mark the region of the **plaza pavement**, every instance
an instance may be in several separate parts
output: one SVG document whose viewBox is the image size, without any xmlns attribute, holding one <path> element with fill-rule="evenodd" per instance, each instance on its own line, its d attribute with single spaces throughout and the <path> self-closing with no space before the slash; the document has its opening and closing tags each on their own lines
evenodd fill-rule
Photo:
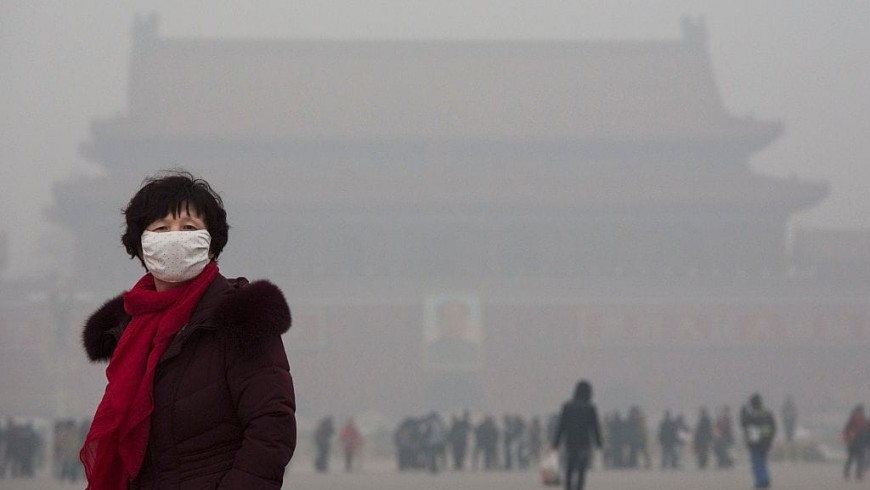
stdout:
<svg viewBox="0 0 870 490">
<path fill-rule="evenodd" d="M 380 466 L 369 465 L 352 474 L 344 474 L 337 464 L 329 474 L 319 474 L 302 465 L 288 469 L 284 484 L 285 489 L 324 490 L 358 489 L 363 490 L 452 490 L 458 489 L 481 490 L 524 490 L 546 488 L 541 486 L 536 471 L 510 472 L 445 472 L 435 475 L 421 472 L 399 473 L 386 463 Z M 588 475 L 586 490 L 751 490 L 753 486 L 747 465 L 739 465 L 732 470 L 724 471 L 710 470 L 702 472 L 694 469 L 672 472 L 653 470 L 611 471 L 595 470 Z M 827 490 L 870 489 L 870 476 L 863 481 L 844 481 L 841 476 L 841 465 L 829 463 L 783 463 L 770 464 L 774 488 L 789 490 Z M 41 472 L 34 480 L 0 480 L 0 490 L 63 490 L 84 488 L 84 484 L 58 483 L 45 472 Z"/>
</svg>

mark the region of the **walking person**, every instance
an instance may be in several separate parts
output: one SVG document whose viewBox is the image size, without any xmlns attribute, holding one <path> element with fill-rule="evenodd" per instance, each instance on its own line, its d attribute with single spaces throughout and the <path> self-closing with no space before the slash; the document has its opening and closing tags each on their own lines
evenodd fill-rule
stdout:
<svg viewBox="0 0 870 490">
<path fill-rule="evenodd" d="M 756 488 L 769 488 L 771 482 L 767 462 L 767 457 L 776 433 L 776 423 L 773 415 L 763 404 L 761 395 L 756 393 L 750 397 L 748 405 L 742 407 L 740 415 L 740 423 L 743 430 L 745 442 L 749 450 L 751 466 Z"/>
<path fill-rule="evenodd" d="M 787 395 L 780 412 L 786 441 L 786 447 L 787 457 L 792 460 L 794 460 L 796 456 L 796 451 L 793 443 L 796 427 L 798 414 L 796 405 L 791 395 Z"/>
<path fill-rule="evenodd" d="M 699 416 L 694 432 L 693 439 L 693 447 L 697 460 L 697 465 L 699 469 L 706 469 L 707 465 L 709 452 L 713 439 L 713 424 L 706 407 L 700 407 Z"/>
<path fill-rule="evenodd" d="M 483 467 L 485 471 L 491 471 L 496 469 L 498 463 L 497 458 L 497 445 L 499 437 L 499 431 L 494 417 L 490 415 L 486 415 L 484 419 L 478 427 L 483 454 Z"/>
<path fill-rule="evenodd" d="M 610 452 L 610 463 L 612 468 L 620 469 L 625 467 L 625 459 L 627 443 L 626 430 L 626 425 L 618 410 L 614 410 L 606 422 L 607 431 L 607 435 L 606 439 L 608 448 Z"/>
<path fill-rule="evenodd" d="M 592 397 L 592 389 L 590 383 L 585 380 L 581 380 L 576 385 L 573 398 L 563 405 L 553 442 L 553 449 L 557 450 L 563 437 L 565 441 L 565 490 L 584 490 L 586 472 L 592 459 L 594 446 L 601 450 L 602 445 L 601 430 L 596 407 L 591 401 Z M 577 482 L 572 487 L 572 481 Z"/>
<path fill-rule="evenodd" d="M 543 442 L 543 430 L 539 416 L 534 416 L 531 422 L 528 433 L 528 439 L 530 463 L 535 464 L 540 463 L 542 455 L 541 454 Z"/>
<path fill-rule="evenodd" d="M 672 417 L 670 411 L 666 410 L 658 428 L 658 441 L 661 447 L 661 470 L 673 469 L 677 469 L 678 461 L 677 448 L 678 444 L 678 440 L 676 420 Z"/>
<path fill-rule="evenodd" d="M 503 445 L 504 467 L 505 470 L 512 470 L 514 465 L 513 463 L 518 455 L 518 442 L 522 434 L 523 428 L 522 423 L 519 417 L 507 414 L 503 418 L 503 436 L 502 441 Z"/>
<path fill-rule="evenodd" d="M 682 448 L 690 442 L 692 438 L 692 434 L 684 418 L 683 414 L 678 414 L 674 420 L 675 438 L 677 442 L 674 451 L 676 459 L 674 461 L 674 469 L 681 469 L 681 456 L 683 452 Z"/>
<path fill-rule="evenodd" d="M 733 467 L 734 462 L 730 454 L 730 448 L 734 443 L 734 438 L 729 405 L 723 405 L 716 420 L 715 424 L 713 448 L 716 459 L 716 469 L 724 469 Z"/>
<path fill-rule="evenodd" d="M 91 490 L 178 488 L 280 488 L 296 444 L 295 396 L 282 336 L 291 326 L 290 311 L 281 291 L 271 282 L 224 278 L 216 263 L 228 240 L 228 227 L 223 201 L 207 182 L 177 170 L 147 179 L 123 211 L 127 225 L 121 240 L 131 258 L 137 258 L 147 271 L 129 291 L 108 301 L 87 320 L 82 337 L 87 354 L 92 361 L 110 361 L 106 370 L 108 385 L 97 409 L 80 455 Z"/>
<path fill-rule="evenodd" d="M 864 438 L 868 428 L 868 421 L 864 411 L 864 406 L 859 404 L 853 408 L 842 432 L 841 436 L 846 445 L 848 456 L 843 468 L 843 477 L 848 480 L 850 477 L 850 469 L 853 464 L 855 465 L 855 476 L 858 480 L 862 479 L 865 461 L 865 443 Z"/>
<path fill-rule="evenodd" d="M 8 447 L 8 441 L 9 423 L 4 423 L 4 421 L 0 419 L 0 479 L 6 478 L 6 474 Z"/>
<path fill-rule="evenodd" d="M 362 445 L 362 437 L 360 432 L 352 418 L 349 418 L 339 434 L 339 441 L 341 444 L 345 458 L 345 472 L 351 472 L 353 468 L 353 459 L 359 451 Z"/>
<path fill-rule="evenodd" d="M 330 447 L 335 430 L 332 417 L 328 416 L 320 420 L 314 432 L 313 437 L 316 449 L 316 454 L 314 462 L 315 470 L 322 473 L 328 472 L 329 465 Z"/>
<path fill-rule="evenodd" d="M 446 425 L 440 415 L 436 412 L 432 412 L 424 419 L 423 440 L 424 450 L 426 457 L 426 467 L 432 474 L 437 474 L 443 466 L 446 466 L 447 460 L 444 458 L 446 449 L 448 431 Z"/>
<path fill-rule="evenodd" d="M 472 429 L 471 426 L 470 413 L 466 410 L 461 418 L 453 416 L 448 438 L 453 459 L 453 469 L 456 471 L 464 470 L 469 435 Z"/>
<path fill-rule="evenodd" d="M 648 469 L 651 463 L 647 447 L 646 430 L 644 418 L 640 407 L 635 405 L 630 407 L 625 429 L 628 448 L 627 467 L 633 469 L 641 466 L 640 459 L 643 458 L 643 462 L 642 467 Z"/>
</svg>

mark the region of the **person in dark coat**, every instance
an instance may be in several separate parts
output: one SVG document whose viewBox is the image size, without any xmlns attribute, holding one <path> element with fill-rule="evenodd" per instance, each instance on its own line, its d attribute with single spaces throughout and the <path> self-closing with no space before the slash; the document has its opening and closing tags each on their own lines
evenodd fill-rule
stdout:
<svg viewBox="0 0 870 490">
<path fill-rule="evenodd" d="M 394 433 L 393 440 L 396 448 L 397 464 L 399 471 L 404 471 L 408 469 L 419 469 L 423 467 L 423 460 L 421 452 L 422 443 L 421 424 L 421 420 L 413 417 L 408 417 L 403 420 Z"/>
<path fill-rule="evenodd" d="M 859 448 L 861 448 L 859 454 L 859 458 L 855 463 L 860 463 L 860 467 L 856 467 L 856 478 L 860 480 L 863 478 L 863 473 L 868 464 L 868 458 L 870 458 L 870 424 L 856 436 L 856 443 Z"/>
<path fill-rule="evenodd" d="M 796 427 L 798 414 L 796 405 L 792 397 L 788 395 L 785 400 L 781 409 L 781 416 L 784 428 L 784 434 L 786 438 L 786 442 L 790 444 L 793 440 Z"/>
<path fill-rule="evenodd" d="M 607 444 L 610 455 L 610 465 L 612 468 L 621 469 L 625 467 L 626 461 L 626 451 L 628 439 L 626 432 L 626 423 L 618 410 L 614 410 L 606 419 L 607 435 Z"/>
<path fill-rule="evenodd" d="M 6 474 L 7 458 L 7 454 L 8 424 L 4 427 L 4 422 L 0 419 L 0 479 L 5 478 Z"/>
<path fill-rule="evenodd" d="M 676 420 L 671 415 L 670 411 L 666 410 L 658 428 L 658 440 L 661 447 L 661 470 L 678 469 L 678 456 L 677 452 L 678 440 L 678 429 Z"/>
<path fill-rule="evenodd" d="M 593 454 L 593 446 L 602 449 L 601 429 L 596 407 L 591 401 L 592 395 L 592 389 L 590 383 L 584 379 L 576 384 L 573 398 L 563 405 L 553 442 L 553 449 L 557 450 L 563 437 L 565 441 L 565 490 L 583 490 L 585 483 L 585 475 Z M 574 487 L 572 481 L 577 481 Z"/>
<path fill-rule="evenodd" d="M 470 413 L 466 410 L 461 418 L 454 416 L 452 420 L 451 426 L 448 437 L 453 459 L 453 469 L 457 471 L 464 469 L 465 460 L 467 449 L 469 435 L 471 431 Z"/>
<path fill-rule="evenodd" d="M 499 436 L 499 431 L 495 421 L 491 415 L 487 414 L 474 430 L 475 440 L 474 458 L 473 459 L 475 469 L 477 469 L 479 456 L 483 456 L 483 470 L 488 471 L 495 469 L 497 464 L 497 444 Z"/>
<path fill-rule="evenodd" d="M 797 424 L 798 413 L 796 405 L 791 395 L 787 395 L 783 403 L 780 413 L 786 441 L 785 453 L 788 459 L 793 460 L 797 458 L 797 449 L 793 443 Z"/>
<path fill-rule="evenodd" d="M 768 488 L 771 484 L 767 463 L 767 457 L 776 433 L 776 423 L 773 415 L 763 404 L 761 396 L 756 393 L 750 397 L 748 405 L 742 407 L 740 415 L 740 423 L 743 430 L 745 442 L 749 450 L 751 466 L 756 488 Z"/>
<path fill-rule="evenodd" d="M 709 451 L 713 441 L 714 433 L 712 420 L 709 415 L 706 407 L 700 407 L 699 416 L 693 435 L 693 447 L 697 460 L 697 465 L 699 469 L 706 469 L 708 461 Z"/>
<path fill-rule="evenodd" d="M 107 370 L 108 386 L 95 414 L 80 455 L 85 468 L 89 489 L 155 489 L 162 488 L 279 489 L 296 445 L 295 394 L 282 337 L 291 324 L 290 310 L 281 291 L 272 282 L 225 278 L 219 272 L 216 260 L 227 243 L 228 227 L 222 201 L 207 183 L 179 170 L 148 179 L 125 208 L 126 230 L 121 240 L 132 259 L 137 257 L 148 272 L 129 291 L 107 302 L 86 320 L 83 335 L 84 347 L 91 361 L 110 361 Z"/>
<path fill-rule="evenodd" d="M 328 472 L 329 468 L 330 451 L 331 443 L 335 430 L 332 416 L 328 416 L 321 419 L 318 424 L 313 435 L 313 439 L 316 447 L 316 456 L 314 462 L 315 469 L 319 472 Z"/>
<path fill-rule="evenodd" d="M 713 447 L 716 458 L 716 467 L 719 469 L 731 468 L 734 464 L 733 460 L 730 454 L 730 448 L 734 443 L 734 438 L 729 405 L 725 405 L 721 408 L 715 423 Z"/>
<path fill-rule="evenodd" d="M 644 414 L 640 407 L 635 405 L 630 408 L 627 424 L 628 440 L 629 449 L 628 464 L 629 468 L 637 468 L 640 464 L 640 459 L 643 459 L 642 467 L 648 470 L 651 466 L 651 461 L 647 441 L 647 428 Z"/>
<path fill-rule="evenodd" d="M 530 424 L 528 438 L 530 463 L 536 464 L 541 461 L 541 454 L 543 442 L 542 438 L 543 436 L 543 429 L 541 425 L 540 417 L 532 417 L 532 420 Z"/>
</svg>

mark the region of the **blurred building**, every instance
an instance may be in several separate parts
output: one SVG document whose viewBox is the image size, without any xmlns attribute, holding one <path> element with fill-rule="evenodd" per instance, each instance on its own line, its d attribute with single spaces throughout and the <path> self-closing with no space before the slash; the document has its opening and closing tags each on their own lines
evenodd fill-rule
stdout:
<svg viewBox="0 0 870 490">
<path fill-rule="evenodd" d="M 75 234 L 76 282 L 100 295 L 117 294 L 142 272 L 120 247 L 120 210 L 145 176 L 160 168 L 182 166 L 208 179 L 224 195 L 232 228 L 221 266 L 225 274 L 268 277 L 282 287 L 294 311 L 294 326 L 285 338 L 300 395 L 300 415 L 374 410 L 393 416 L 435 408 L 538 412 L 565 398 L 578 377 L 590 377 L 604 403 L 737 403 L 749 391 L 769 389 L 772 400 L 787 391 L 802 400 L 834 401 L 867 383 L 842 376 L 865 357 L 870 337 L 867 289 L 826 287 L 854 269 L 819 253 L 841 239 L 826 232 L 799 232 L 789 244 L 789 219 L 827 196 L 827 184 L 753 173 L 748 161 L 782 134 L 782 124 L 730 114 L 722 104 L 711 66 L 704 23 L 686 18 L 677 39 L 594 41 L 235 40 L 163 38 L 154 16 L 136 20 L 130 61 L 128 107 L 115 117 L 96 119 L 81 151 L 105 170 L 103 177 L 67 181 L 56 188 L 53 216 Z M 438 305 L 446 300 L 464 304 L 466 326 L 446 329 L 474 346 L 461 363 L 441 362 L 426 350 L 438 339 Z M 705 400 L 705 390 L 734 394 L 734 400 Z M 870 254 L 860 246 L 849 259 L 866 265 Z M 101 378 L 81 394 L 98 398 Z"/>
</svg>

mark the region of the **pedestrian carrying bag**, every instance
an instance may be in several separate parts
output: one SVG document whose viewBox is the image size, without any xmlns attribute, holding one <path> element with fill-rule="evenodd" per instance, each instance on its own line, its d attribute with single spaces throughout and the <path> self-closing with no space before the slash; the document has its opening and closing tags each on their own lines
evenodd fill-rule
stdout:
<svg viewBox="0 0 870 490">
<path fill-rule="evenodd" d="M 540 465 L 540 471 L 541 481 L 544 486 L 557 486 L 561 484 L 561 474 L 559 466 L 559 452 L 554 450 L 555 451 L 550 451 L 548 455 L 544 457 Z"/>
</svg>

